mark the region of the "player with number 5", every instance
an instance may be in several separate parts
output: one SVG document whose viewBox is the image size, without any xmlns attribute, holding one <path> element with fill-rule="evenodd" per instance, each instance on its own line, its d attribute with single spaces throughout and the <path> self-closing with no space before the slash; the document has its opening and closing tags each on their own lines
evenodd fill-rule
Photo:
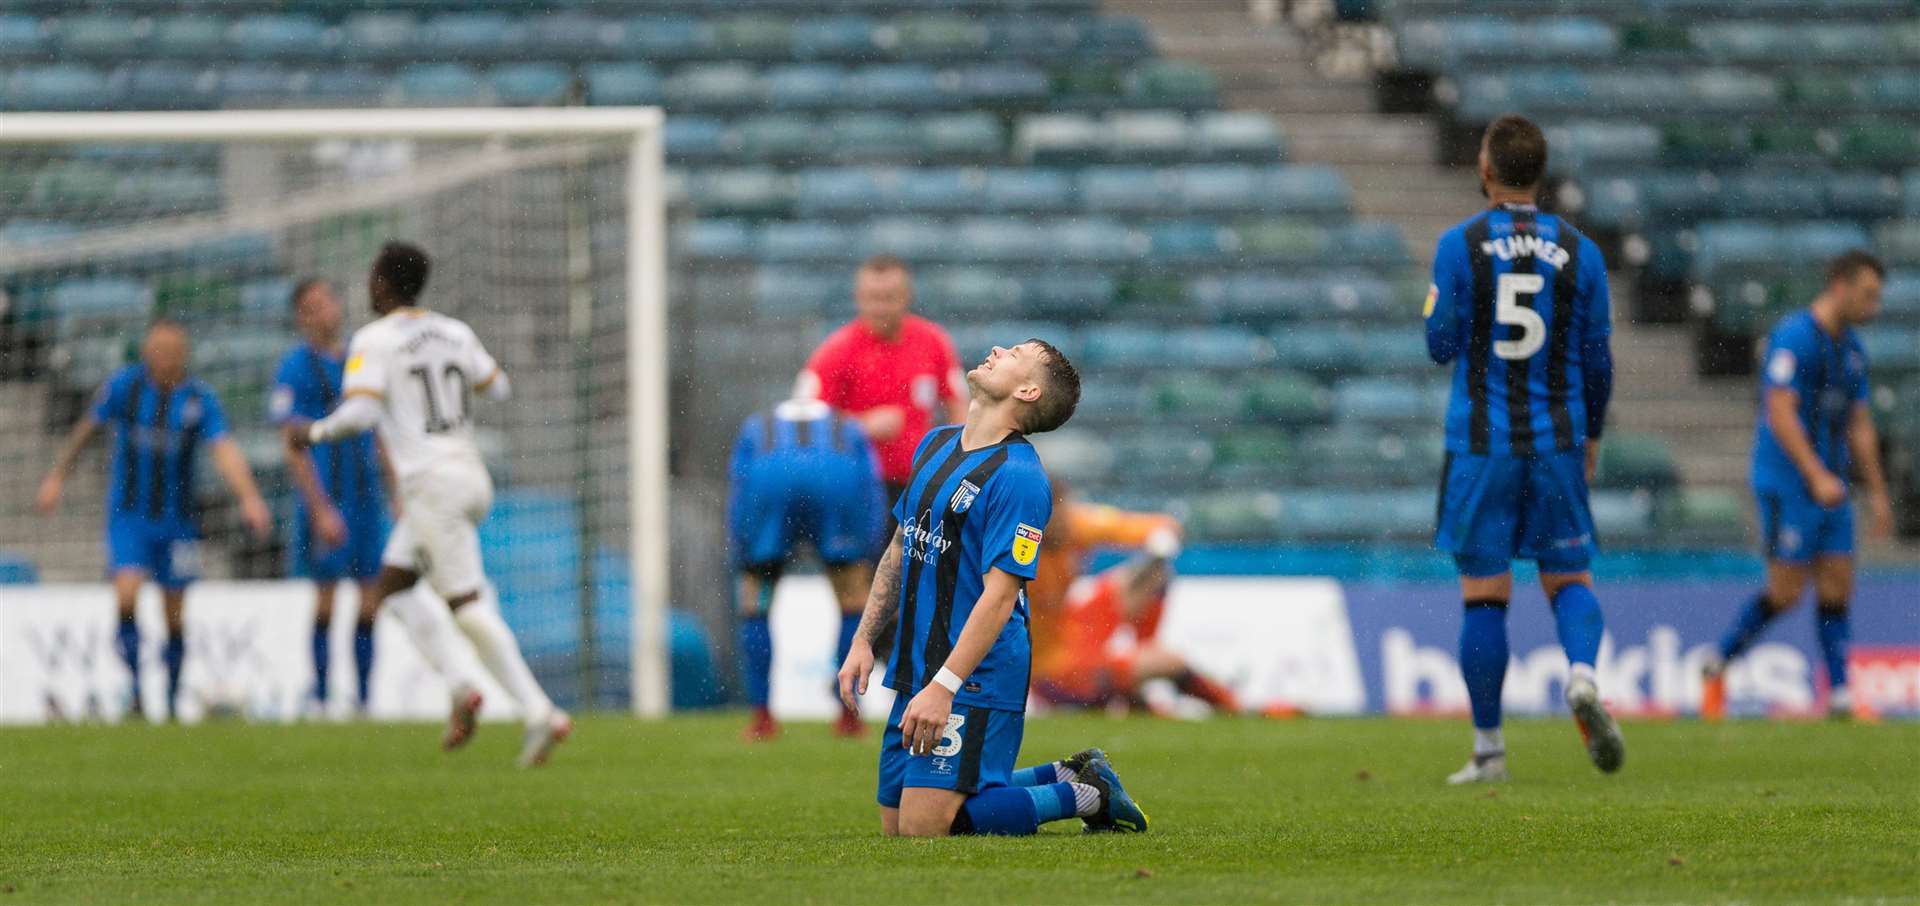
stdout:
<svg viewBox="0 0 1920 906">
<path fill-rule="evenodd" d="M 1448 780 L 1455 784 L 1504 780 L 1508 776 L 1501 726 L 1501 695 L 1509 656 L 1505 614 L 1512 592 L 1511 560 L 1534 559 L 1571 668 L 1564 693 L 1593 763 L 1603 772 L 1617 771 L 1625 757 L 1619 729 L 1600 701 L 1594 666 L 1604 628 L 1588 565 L 1597 544 L 1587 494 L 1611 391 L 1610 316 L 1605 262 L 1595 244 L 1562 218 L 1539 211 L 1534 201 L 1547 166 L 1547 140 L 1535 123 L 1510 114 L 1488 126 L 1479 155 L 1478 172 L 1490 206 L 1446 232 L 1438 242 L 1424 315 L 1430 358 L 1453 367 L 1451 398 L 1445 425 L 1447 457 L 1438 494 L 1436 544 L 1456 559 L 1465 607 L 1458 651 L 1475 727 L 1473 758 Z"/>
</svg>

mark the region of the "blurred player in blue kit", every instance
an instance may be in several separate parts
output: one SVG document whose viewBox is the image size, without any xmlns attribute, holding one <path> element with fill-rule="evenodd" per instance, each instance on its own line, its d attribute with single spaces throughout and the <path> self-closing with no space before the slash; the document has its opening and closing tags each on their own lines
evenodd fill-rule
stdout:
<svg viewBox="0 0 1920 906">
<path fill-rule="evenodd" d="M 353 641 L 358 711 L 365 713 L 374 652 L 373 636 L 376 598 L 373 589 L 387 535 L 387 500 L 394 499 L 391 471 L 371 432 L 331 443 L 306 446 L 295 435 L 330 414 L 342 398 L 345 362 L 344 309 L 330 283 L 311 277 L 296 284 L 289 299 L 295 326 L 306 342 L 288 352 L 277 369 L 271 400 L 271 418 L 282 430 L 283 445 L 297 501 L 292 544 L 294 573 L 314 581 L 316 600 L 311 644 L 314 678 L 314 711 L 324 714 L 329 693 L 330 629 L 338 584 L 345 579 L 360 586 Z"/>
<path fill-rule="evenodd" d="M 1761 375 L 1761 401 L 1753 454 L 1752 477 L 1767 564 L 1765 587 L 1741 610 L 1704 669 L 1701 715 L 1713 720 L 1724 716 L 1726 705 L 1724 666 L 1750 649 L 1774 619 L 1797 603 L 1811 579 L 1817 601 L 1816 628 L 1830 686 L 1829 712 L 1838 719 L 1866 710 L 1864 701 L 1855 702 L 1848 687 L 1849 605 L 1854 583 L 1854 518 L 1849 485 L 1855 466 L 1864 482 L 1873 531 L 1880 538 L 1892 537 L 1893 516 L 1871 411 L 1866 354 L 1854 329 L 1877 316 L 1885 271 L 1880 261 L 1863 251 L 1844 253 L 1829 264 L 1825 290 L 1807 308 L 1784 317 L 1770 333 Z"/>
<path fill-rule="evenodd" d="M 1040 340 L 997 348 L 965 377 L 972 395 L 964 425 L 938 428 L 923 438 L 913 456 L 910 479 L 893 512 L 899 526 L 877 570 L 862 618 L 838 680 L 843 704 L 854 708 L 875 667 L 874 640 L 896 615 L 900 631 L 886 676 L 897 696 L 879 755 L 877 796 L 883 833 L 892 836 L 1027 835 L 1047 822 L 1081 816 L 1090 829 L 1144 832 L 1148 819 L 1127 794 L 1104 754 L 1095 748 L 1063 760 L 1016 771 L 1032 664 L 1025 584 L 1033 579 L 1052 505 L 1052 487 L 1027 435 L 1054 430 L 1069 420 L 1080 396 L 1079 376 L 1062 352 Z"/>
<path fill-rule="evenodd" d="M 809 542 L 821 559 L 842 614 L 835 664 L 845 661 L 872 576 L 867 560 L 882 529 L 885 493 L 871 446 L 859 422 L 816 400 L 796 398 L 746 418 L 739 432 L 729 468 L 731 482 L 728 514 L 740 620 L 739 636 L 749 701 L 755 713 L 742 738 L 751 741 L 772 739 L 779 731 L 769 707 L 772 642 L 768 618 L 777 583 L 800 542 Z M 844 707 L 835 731 L 853 738 L 864 731 L 857 711 Z"/>
<path fill-rule="evenodd" d="M 108 570 L 118 609 L 117 649 L 132 676 L 130 714 L 145 711 L 140 692 L 141 641 L 134 610 L 141 586 L 150 579 L 160 587 L 168 635 L 161 652 L 167 675 L 166 718 L 176 717 L 181 676 L 185 659 L 184 616 L 185 590 L 200 573 L 200 530 L 194 504 L 199 449 L 205 444 L 219 473 L 238 499 L 244 525 L 262 540 L 270 533 L 271 519 L 241 450 L 231 436 L 222 407 L 211 387 L 189 374 L 190 342 L 184 326 L 164 319 L 150 324 L 141 341 L 139 363 L 128 365 L 107 380 L 68 437 L 40 487 L 36 503 L 43 514 L 58 507 L 67 477 L 95 431 L 104 424 L 113 428 L 111 476 L 106 502 Z"/>
<path fill-rule="evenodd" d="M 1534 202 L 1549 156 L 1545 137 L 1535 123 L 1509 115 L 1488 126 L 1479 155 L 1478 172 L 1490 207 L 1447 231 L 1438 242 L 1424 318 L 1432 361 L 1453 366 L 1451 398 L 1445 425 L 1447 458 L 1438 495 L 1436 545 L 1456 559 L 1465 607 L 1458 651 L 1475 727 L 1473 758 L 1448 780 L 1454 784 L 1504 780 L 1508 775 L 1501 725 L 1501 694 L 1510 657 L 1505 614 L 1512 594 L 1511 560 L 1534 559 L 1571 668 L 1564 693 L 1594 764 L 1605 773 L 1618 770 L 1625 757 L 1619 729 L 1601 702 L 1594 667 L 1604 628 L 1588 565 L 1597 546 L 1587 493 L 1611 392 L 1610 312 L 1605 263 L 1596 245 L 1562 218 L 1539 211 Z"/>
</svg>

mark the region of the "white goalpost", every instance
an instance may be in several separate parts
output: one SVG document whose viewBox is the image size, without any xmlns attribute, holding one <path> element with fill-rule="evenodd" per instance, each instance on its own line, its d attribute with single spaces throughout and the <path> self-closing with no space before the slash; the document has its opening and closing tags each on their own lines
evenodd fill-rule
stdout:
<svg viewBox="0 0 1920 906">
<path fill-rule="evenodd" d="M 393 223 L 442 234 L 412 236 L 436 253 L 435 280 L 440 280 L 439 246 L 465 248 L 448 267 L 455 295 L 481 296 L 522 347 L 522 369 L 538 371 L 545 355 L 570 356 L 550 379 L 553 407 L 536 395 L 502 442 L 515 446 L 511 469 L 529 485 L 567 486 L 567 451 L 618 488 L 607 489 L 576 469 L 579 575 L 595 587 L 575 588 L 586 614 L 596 601 L 597 537 L 630 563 L 630 687 L 633 713 L 654 718 L 669 711 L 669 569 L 667 203 L 661 109 L 629 108 L 295 110 L 0 114 L 0 154 L 29 156 L 48 176 L 33 185 L 26 212 L 45 236 L 0 235 L 0 274 L 47 296 L 49 335 L 70 346 L 51 360 L 77 371 L 88 350 L 123 342 L 130 319 L 87 329 L 95 312 L 75 300 L 116 282 L 98 261 L 166 262 L 168 288 L 194 283 L 207 296 L 242 298 L 261 279 L 225 276 L 199 250 L 257 234 L 294 269 L 346 279 L 367 238 Z M 401 148 L 408 165 L 315 163 L 315 148 L 325 143 L 354 149 L 383 143 Z M 199 147 L 204 170 L 182 173 L 164 148 Z M 101 171 L 119 181 L 95 193 L 80 176 Z M 541 273 L 522 282 L 515 263 Z M 433 215 L 415 215 L 408 206 L 434 205 Z M 244 345 L 213 330 L 214 344 Z M 515 229 L 528 221 L 542 225 L 537 233 Z M 175 207 L 153 199 L 194 198 Z M 474 325 L 490 343 L 487 320 Z"/>
</svg>

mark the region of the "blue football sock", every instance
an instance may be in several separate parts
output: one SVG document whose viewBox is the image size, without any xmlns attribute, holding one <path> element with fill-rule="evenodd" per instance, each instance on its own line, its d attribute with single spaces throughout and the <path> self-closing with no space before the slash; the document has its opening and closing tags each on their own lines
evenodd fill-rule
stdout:
<svg viewBox="0 0 1920 906">
<path fill-rule="evenodd" d="M 1049 762 L 1044 764 L 1027 768 L 1018 769 L 1012 773 L 1011 785 L 1018 787 L 1036 787 L 1059 782 L 1058 769 L 1058 762 Z"/>
<path fill-rule="evenodd" d="M 134 689 L 138 692 L 140 672 L 140 643 L 139 630 L 135 619 L 129 616 L 120 618 L 116 634 L 117 650 L 132 675 Z"/>
<path fill-rule="evenodd" d="M 367 705 L 370 695 L 370 681 L 373 664 L 374 650 L 374 628 L 372 623 L 356 623 L 353 648 L 356 671 L 358 702 L 363 708 Z"/>
<path fill-rule="evenodd" d="M 857 632 L 861 617 L 859 613 L 851 614 L 842 614 L 836 657 L 834 663 L 835 670 L 845 662 Z"/>
<path fill-rule="evenodd" d="M 770 689 L 770 673 L 772 653 L 772 643 L 768 619 L 764 615 L 741 618 L 739 633 L 739 641 L 749 704 L 761 708 L 768 707 Z"/>
<path fill-rule="evenodd" d="M 1460 666 L 1469 693 L 1473 726 L 1479 729 L 1493 729 L 1501 726 L 1501 695 L 1509 658 L 1505 601 L 1473 600 L 1466 603 L 1459 641 Z"/>
<path fill-rule="evenodd" d="M 1734 623 L 1720 641 L 1719 651 L 1723 661 L 1729 661 L 1745 653 L 1759 638 L 1776 615 L 1775 610 L 1766 594 L 1762 592 L 1754 597 L 1739 614 Z"/>
<path fill-rule="evenodd" d="M 1054 800 L 1058 798 L 1050 788 L 993 787 L 979 792 L 968 798 L 957 815 L 951 832 L 956 835 L 1030 835 L 1036 833 L 1041 822 L 1039 804 L 1043 799 Z M 1067 814 L 1072 815 L 1070 784 L 1067 796 L 1069 805 Z M 1056 802 L 1048 807 L 1058 809 Z"/>
<path fill-rule="evenodd" d="M 1585 584 L 1574 584 L 1562 588 L 1552 602 L 1558 636 L 1570 664 L 1595 665 L 1604 629 L 1604 621 L 1598 602 L 1591 589 Z"/>
<path fill-rule="evenodd" d="M 1827 670 L 1830 687 L 1838 688 L 1847 685 L 1848 679 L 1847 657 L 1850 638 L 1850 620 L 1846 602 L 1821 602 L 1816 614 L 1817 634 Z"/>
<path fill-rule="evenodd" d="M 184 659 L 184 627 L 171 630 L 163 649 L 163 660 L 167 673 L 167 712 L 170 717 L 177 715 L 178 696 Z"/>
<path fill-rule="evenodd" d="M 313 628 L 311 643 L 311 650 L 313 663 L 314 685 L 313 695 L 316 700 L 323 703 L 328 701 L 329 686 L 330 646 L 330 626 L 324 622 L 316 622 Z"/>
</svg>

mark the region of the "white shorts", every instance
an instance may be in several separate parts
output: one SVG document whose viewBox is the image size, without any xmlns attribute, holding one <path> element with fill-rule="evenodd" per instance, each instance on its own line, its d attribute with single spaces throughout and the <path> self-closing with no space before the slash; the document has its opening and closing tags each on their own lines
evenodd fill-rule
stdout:
<svg viewBox="0 0 1920 906">
<path fill-rule="evenodd" d="M 454 461 L 441 463 L 401 482 L 402 511 L 382 555 L 382 564 L 420 573 L 442 598 L 453 598 L 480 590 L 486 581 L 481 558 L 477 526 L 484 519 L 492 503 L 493 483 L 483 464 Z"/>
</svg>

